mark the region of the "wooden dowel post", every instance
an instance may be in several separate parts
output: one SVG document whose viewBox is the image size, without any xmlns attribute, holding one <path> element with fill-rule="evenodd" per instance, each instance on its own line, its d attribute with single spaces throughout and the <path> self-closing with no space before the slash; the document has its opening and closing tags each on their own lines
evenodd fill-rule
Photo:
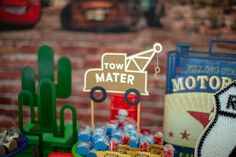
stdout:
<svg viewBox="0 0 236 157">
<path fill-rule="evenodd" d="M 91 100 L 91 127 L 93 131 L 95 127 L 94 122 L 94 102 L 95 101 Z"/>
<path fill-rule="evenodd" d="M 140 114 L 141 110 L 141 106 L 140 101 L 138 105 L 137 108 L 138 106 L 137 113 L 137 133 L 140 133 L 140 116 L 141 112 Z"/>
</svg>

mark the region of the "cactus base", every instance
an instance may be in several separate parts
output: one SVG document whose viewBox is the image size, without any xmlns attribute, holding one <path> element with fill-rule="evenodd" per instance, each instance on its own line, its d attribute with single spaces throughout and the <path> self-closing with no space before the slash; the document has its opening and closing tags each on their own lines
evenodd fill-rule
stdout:
<svg viewBox="0 0 236 157">
<path fill-rule="evenodd" d="M 70 152 L 74 144 L 77 139 L 73 139 L 73 133 L 72 124 L 65 124 L 64 137 L 54 137 L 52 133 L 42 133 L 43 135 L 43 152 L 44 156 L 47 156 L 50 152 L 57 151 Z M 36 136 L 27 135 L 29 142 L 30 145 L 38 145 L 38 137 Z M 31 157 L 32 155 L 32 151 L 29 145 L 29 148 L 17 156 L 18 157 Z M 25 125 L 24 124 L 24 128 L 27 132 L 31 130 L 34 125 L 31 124 L 31 123 L 29 123 Z"/>
<path fill-rule="evenodd" d="M 72 147 L 74 143 L 72 142 L 77 140 L 78 139 L 73 139 L 73 133 L 72 124 L 65 124 L 64 137 L 54 137 L 52 133 L 47 133 L 43 132 L 43 141 L 44 146 L 49 146 L 49 145 L 53 147 L 53 146 L 58 147 L 56 146 L 65 147 L 72 148 Z M 29 140 L 30 144 L 34 144 L 37 145 L 38 143 L 38 138 L 35 136 L 27 136 Z M 31 130 L 33 125 L 30 123 L 29 123 L 25 125 L 24 128 L 27 132 Z"/>
</svg>

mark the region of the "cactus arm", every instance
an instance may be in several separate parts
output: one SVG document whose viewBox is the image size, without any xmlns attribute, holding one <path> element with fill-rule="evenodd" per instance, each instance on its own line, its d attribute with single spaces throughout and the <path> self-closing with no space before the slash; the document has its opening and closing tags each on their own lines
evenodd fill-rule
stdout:
<svg viewBox="0 0 236 157">
<path fill-rule="evenodd" d="M 47 78 L 53 81 L 54 81 L 54 54 L 52 49 L 48 46 L 44 45 L 45 46 L 40 47 L 38 51 L 38 79 L 39 81 L 43 79 Z"/>
<path fill-rule="evenodd" d="M 31 122 L 35 121 L 34 112 L 33 96 L 32 95 L 29 91 L 23 90 L 21 91 L 20 92 L 18 96 L 18 111 L 19 123 L 19 127 L 21 132 L 27 135 L 38 136 L 39 142 L 39 148 L 40 154 L 43 154 L 43 138 L 42 133 L 38 133 L 30 131 L 31 132 L 26 131 L 23 126 L 23 105 L 25 101 L 23 99 L 26 97 L 30 98 L 28 99 L 30 103 L 31 111 Z M 32 113 L 33 111 L 33 115 Z"/>
<path fill-rule="evenodd" d="M 35 103 L 36 101 L 36 95 L 35 80 L 35 71 L 30 67 L 24 67 L 26 68 L 22 69 L 21 74 L 22 86 L 22 90 L 26 90 L 32 93 L 33 99 L 33 104 L 37 104 Z M 31 103 L 29 99 L 28 98 L 30 97 L 25 97 L 24 100 L 24 105 L 31 105 Z"/>
<path fill-rule="evenodd" d="M 52 132 L 56 133 L 57 131 L 56 112 L 56 97 L 55 86 L 51 80 L 49 79 L 43 79 L 39 82 L 38 89 L 38 114 L 39 112 L 38 118 L 41 132 L 42 131 L 48 132 Z"/>
<path fill-rule="evenodd" d="M 66 98 L 70 96 L 71 94 L 72 85 L 71 84 L 72 78 L 71 69 L 71 63 L 69 59 L 70 58 L 65 57 L 61 57 L 58 62 L 58 79 L 56 87 L 56 91 L 57 97 L 64 98 Z"/>
<path fill-rule="evenodd" d="M 23 123 L 23 106 L 25 103 L 24 99 L 25 99 L 29 100 L 29 104 L 26 105 L 30 105 L 31 123 L 36 123 L 35 119 L 35 115 L 34 108 L 33 98 L 32 94 L 29 91 L 23 90 L 21 91 L 20 92 L 18 96 L 18 112 L 19 122 L 19 126 L 21 131 L 24 132 Z"/>
<path fill-rule="evenodd" d="M 76 114 L 76 110 L 72 105 L 68 104 L 66 105 L 65 105 L 61 108 L 60 115 L 60 134 L 59 134 L 62 138 L 64 135 L 64 127 L 65 129 L 64 120 L 64 113 L 66 109 L 70 109 L 72 113 L 72 119 L 73 139 L 77 140 L 75 139 L 77 139 L 76 135 L 77 137 L 77 129 Z"/>
</svg>

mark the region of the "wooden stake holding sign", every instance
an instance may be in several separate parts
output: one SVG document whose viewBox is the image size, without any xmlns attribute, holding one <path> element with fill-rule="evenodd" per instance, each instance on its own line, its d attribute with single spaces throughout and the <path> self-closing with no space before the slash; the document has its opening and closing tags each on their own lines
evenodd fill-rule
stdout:
<svg viewBox="0 0 236 157">
<path fill-rule="evenodd" d="M 94 120 L 94 102 L 95 101 L 91 100 L 91 127 L 93 131 L 95 127 Z"/>
<path fill-rule="evenodd" d="M 136 122 L 137 128 L 137 133 L 140 133 L 140 124 L 141 114 L 140 116 L 141 112 L 141 105 L 139 102 L 138 106 L 137 115 L 137 124 Z"/>
<path fill-rule="evenodd" d="M 159 43 L 155 43 L 152 49 L 147 50 L 127 57 L 127 53 L 103 53 L 101 60 L 101 68 L 94 69 L 90 69 L 86 71 L 84 79 L 84 86 L 83 91 L 90 92 L 91 104 L 91 126 L 93 130 L 95 126 L 94 123 L 94 104 L 103 102 L 107 96 L 107 92 L 112 93 L 123 93 L 126 102 L 130 105 L 138 105 L 137 116 L 137 130 L 139 133 L 140 127 L 140 113 L 141 107 L 140 103 L 141 99 L 141 95 L 149 95 L 147 88 L 147 71 L 145 71 L 148 65 L 151 61 L 154 56 L 162 51 L 162 45 Z M 130 93 L 136 96 L 136 101 L 130 101 L 128 97 Z M 155 69 L 155 75 L 161 71 L 158 65 Z M 101 93 L 101 97 L 97 98 L 94 94 L 98 92 Z"/>
</svg>

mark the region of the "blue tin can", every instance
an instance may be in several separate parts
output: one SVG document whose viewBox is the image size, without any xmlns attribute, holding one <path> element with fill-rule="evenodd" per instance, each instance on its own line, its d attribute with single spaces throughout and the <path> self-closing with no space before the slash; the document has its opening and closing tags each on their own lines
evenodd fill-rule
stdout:
<svg viewBox="0 0 236 157">
<path fill-rule="evenodd" d="M 212 117 L 214 110 L 213 105 L 214 101 L 213 96 L 214 93 L 230 84 L 234 80 L 236 79 L 236 54 L 229 54 L 216 52 L 212 51 L 212 45 L 219 42 L 236 44 L 236 41 L 221 41 L 215 40 L 210 42 L 208 52 L 196 51 L 189 51 L 190 44 L 186 43 L 177 43 L 177 50 L 168 53 L 167 74 L 166 89 L 164 113 L 164 141 L 175 146 L 175 157 L 189 156 L 188 157 L 194 156 L 194 149 L 197 141 L 204 128 L 205 128 Z"/>
</svg>

